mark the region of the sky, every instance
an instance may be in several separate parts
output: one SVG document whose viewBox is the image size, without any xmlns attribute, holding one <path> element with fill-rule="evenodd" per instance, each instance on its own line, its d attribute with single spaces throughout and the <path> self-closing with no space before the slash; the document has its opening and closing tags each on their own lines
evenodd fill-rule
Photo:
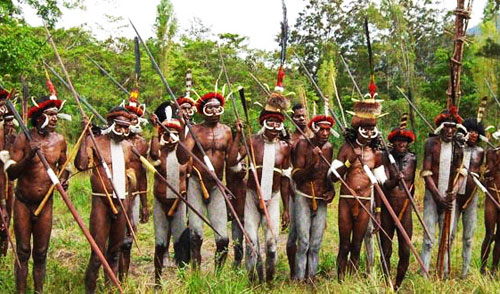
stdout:
<svg viewBox="0 0 500 294">
<path fill-rule="evenodd" d="M 282 18 L 281 0 L 171 0 L 179 26 L 179 32 L 182 33 L 190 27 L 194 19 L 198 17 L 205 26 L 209 27 L 214 35 L 221 33 L 235 33 L 249 38 L 248 43 L 250 48 L 270 50 L 276 49 L 275 37 L 280 31 L 280 22 Z M 63 14 L 56 27 L 66 27 L 83 26 L 91 30 L 95 37 L 102 40 L 111 37 L 123 36 L 131 38 L 136 35 L 128 24 L 128 17 L 132 20 L 141 35 L 145 39 L 154 35 L 153 26 L 156 15 L 156 7 L 161 0 L 84 0 L 85 9 L 62 9 Z M 302 11 L 308 1 L 302 0 L 286 0 L 288 21 L 290 28 L 294 25 L 300 11 Z M 487 0 L 474 0 L 473 5 L 473 10 L 469 28 L 478 24 L 481 20 L 483 10 Z M 25 3 L 22 7 L 25 18 L 30 25 L 42 25 L 41 20 L 36 16 L 36 12 Z M 444 0 L 439 3 L 440 8 L 451 10 L 456 7 L 456 0 Z M 117 22 L 109 22 L 114 18 L 123 18 Z"/>
</svg>

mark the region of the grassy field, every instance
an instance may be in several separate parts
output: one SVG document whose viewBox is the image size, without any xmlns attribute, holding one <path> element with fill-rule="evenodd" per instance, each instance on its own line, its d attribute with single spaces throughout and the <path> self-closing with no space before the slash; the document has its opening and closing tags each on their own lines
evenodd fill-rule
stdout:
<svg viewBox="0 0 500 294">
<path fill-rule="evenodd" d="M 299 293 L 308 292 L 331 293 L 381 293 L 390 292 L 383 282 L 377 250 L 376 269 L 369 275 L 363 274 L 365 269 L 364 252 L 362 256 L 362 266 L 360 274 L 350 276 L 340 285 L 336 278 L 336 256 L 338 249 L 337 216 L 338 197 L 329 207 L 329 216 L 320 258 L 320 270 L 316 284 L 303 284 L 288 280 L 289 271 L 285 253 L 286 233 L 280 235 L 277 277 L 271 285 L 259 285 L 250 283 L 243 269 L 233 270 L 231 266 L 232 260 L 232 251 L 223 271 L 216 275 L 213 271 L 213 257 L 214 247 L 213 234 L 206 228 L 201 272 L 193 272 L 189 269 L 179 271 L 173 268 L 165 268 L 163 276 L 163 293 Z M 45 293 L 84 293 L 83 283 L 84 273 L 90 253 L 90 247 L 60 197 L 56 194 L 54 204 L 55 209 L 51 242 L 48 258 Z M 402 286 L 401 293 L 500 293 L 500 283 L 497 276 L 492 278 L 483 276 L 479 273 L 480 259 L 480 245 L 484 236 L 483 209 L 483 199 L 482 194 L 479 203 L 478 221 L 473 248 L 473 258 L 469 277 L 463 280 L 459 278 L 461 267 L 461 225 L 459 225 L 457 238 L 452 251 L 452 278 L 445 281 L 439 281 L 434 277 L 428 280 L 420 276 L 418 263 L 413 256 L 407 277 Z M 154 243 L 153 222 L 151 218 L 148 224 L 140 224 L 138 236 L 143 255 L 139 256 L 134 246 L 129 278 L 123 285 L 126 293 L 154 293 L 154 270 L 153 263 Z M 74 204 L 87 224 L 90 211 L 90 188 L 87 175 L 79 174 L 72 179 L 69 192 Z M 9 252 L 8 257 L 0 260 L 0 293 L 13 293 L 16 288 L 13 273 L 13 259 Z M 419 252 L 422 244 L 423 231 L 414 215 L 414 232 L 413 241 Z M 423 184 L 419 178 L 417 187 L 418 203 L 422 204 Z M 393 254 L 391 261 L 394 275 L 397 262 L 397 254 Z M 102 275 L 98 284 L 101 292 L 105 292 Z M 33 292 L 31 274 L 29 278 L 29 292 Z M 432 268 L 436 264 L 433 259 Z M 149 200 L 152 204 L 152 194 Z"/>
</svg>

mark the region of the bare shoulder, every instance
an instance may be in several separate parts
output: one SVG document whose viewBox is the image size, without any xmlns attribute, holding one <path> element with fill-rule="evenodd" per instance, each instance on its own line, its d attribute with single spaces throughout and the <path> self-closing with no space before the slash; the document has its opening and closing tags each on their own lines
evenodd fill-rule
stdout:
<svg viewBox="0 0 500 294">
<path fill-rule="evenodd" d="M 66 140 L 64 136 L 62 134 L 54 132 L 53 135 L 53 136 L 57 141 L 58 142 L 66 144 Z"/>
<path fill-rule="evenodd" d="M 429 137 L 425 140 L 424 144 L 426 148 L 429 147 L 431 147 L 439 143 L 439 136 L 431 136 L 433 137 Z"/>
<path fill-rule="evenodd" d="M 286 141 L 279 140 L 278 142 L 279 142 L 281 150 L 282 150 L 288 153 L 291 151 L 291 147 L 290 146 Z"/>
</svg>

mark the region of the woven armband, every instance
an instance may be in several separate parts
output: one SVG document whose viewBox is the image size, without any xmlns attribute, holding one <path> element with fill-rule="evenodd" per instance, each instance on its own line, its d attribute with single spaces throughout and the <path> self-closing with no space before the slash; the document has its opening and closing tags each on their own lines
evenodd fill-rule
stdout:
<svg viewBox="0 0 500 294">
<path fill-rule="evenodd" d="M 458 170 L 457 168 L 457 173 L 458 173 L 463 176 L 466 177 L 467 175 L 467 169 L 463 168 L 459 168 Z"/>
<path fill-rule="evenodd" d="M 283 169 L 282 172 L 282 176 L 286 177 L 290 179 L 291 179 L 292 173 L 292 168 L 290 167 L 286 169 Z"/>
<path fill-rule="evenodd" d="M 432 176 L 433 174 L 434 173 L 430 170 L 423 170 L 420 172 L 420 176 L 423 178 L 428 176 Z"/>
<path fill-rule="evenodd" d="M 387 180 L 387 178 L 384 165 L 380 165 L 380 166 L 374 169 L 373 172 L 375 176 L 375 177 L 380 184 L 384 184 Z"/>
</svg>

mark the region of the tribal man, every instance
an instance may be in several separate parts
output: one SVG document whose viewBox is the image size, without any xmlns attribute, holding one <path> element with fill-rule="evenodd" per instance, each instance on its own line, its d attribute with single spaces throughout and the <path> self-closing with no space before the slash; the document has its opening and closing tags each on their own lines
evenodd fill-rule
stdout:
<svg viewBox="0 0 500 294">
<path fill-rule="evenodd" d="M 434 238 L 436 225 L 443 228 L 445 211 L 452 211 L 455 197 L 449 188 L 449 184 L 456 176 L 457 171 L 461 165 L 463 149 L 460 145 L 460 136 L 456 136 L 457 128 L 461 126 L 462 120 L 457 111 L 456 107 L 453 106 L 441 112 L 435 119 L 435 123 L 438 127 L 435 131 L 436 136 L 430 137 L 425 141 L 423 169 L 420 174 L 425 182 L 424 215 L 424 222 L 429 230 L 430 236 L 424 235 L 424 240 L 421 255 L 422 260 L 428 272 L 431 259 L 431 253 L 432 247 L 436 242 Z M 444 254 L 444 275 L 447 276 L 448 270 L 447 254 Z M 459 181 L 454 184 L 460 186 L 463 181 L 463 177 L 458 177 Z M 442 230 L 440 228 L 440 239 Z"/>
<path fill-rule="evenodd" d="M 133 169 L 136 179 L 136 183 L 134 191 L 132 191 L 132 198 L 129 200 L 128 215 L 135 233 L 140 219 L 142 224 L 147 222 L 149 218 L 149 212 L 147 198 L 147 175 L 146 170 L 137 156 L 134 156 L 129 164 L 129 168 Z M 148 122 L 143 117 L 145 110 L 145 104 L 139 104 L 138 97 L 139 91 L 134 88 L 129 98 L 128 104 L 124 106 L 130 113 L 131 117 L 130 133 L 127 139 L 137 150 L 142 156 L 147 157 L 149 147 L 147 142 L 142 135 L 142 125 Z M 127 232 L 121 250 L 119 269 L 119 276 L 121 281 L 128 273 L 130 262 L 131 250 L 133 243 L 133 238 L 127 226 Z"/>
<path fill-rule="evenodd" d="M 290 278 L 293 279 L 295 278 L 295 263 L 297 248 L 297 235 L 295 223 L 294 202 L 294 197 L 290 197 L 290 213 L 290 220 L 289 231 L 286 248 L 290 271 Z M 306 109 L 304 105 L 300 103 L 296 103 L 292 108 L 293 111 L 292 118 L 298 127 L 311 139 L 313 135 L 308 127 L 307 123 L 308 119 Z M 292 152 L 299 140 L 303 138 L 303 136 L 297 128 L 291 135 L 291 140 L 290 140 Z M 291 196 L 295 191 L 295 184 L 292 179 L 290 189 Z"/>
<path fill-rule="evenodd" d="M 292 155 L 293 170 L 292 177 L 296 184 L 296 188 L 293 202 L 295 214 L 295 221 L 298 244 L 295 266 L 295 279 L 302 280 L 315 277 L 319 261 L 318 256 L 321 245 L 327 217 L 327 204 L 331 202 L 335 194 L 333 185 L 327 176 L 329 165 L 319 159 L 321 153 L 330 163 L 333 156 L 333 149 L 332 144 L 327 141 L 334 123 L 333 117 L 318 115 L 313 118 L 309 123 L 309 128 L 313 131 L 314 136 L 311 140 L 315 146 L 312 146 L 304 139 L 299 140 L 294 149 Z"/>
<path fill-rule="evenodd" d="M 493 250 L 492 273 L 496 273 L 498 268 L 498 264 L 500 260 L 500 214 L 499 210 L 492 200 L 488 197 L 486 197 L 485 204 L 484 218 L 485 222 L 485 237 L 482 244 L 481 251 L 481 273 L 485 275 L 486 271 L 487 263 L 490 252 L 491 242 L 495 243 Z M 498 146 L 497 148 L 487 150 L 486 155 L 486 170 L 484 176 L 488 189 L 498 203 L 500 196 L 500 154 Z M 500 140 L 500 131 L 497 131 L 491 135 L 497 140 Z"/>
<path fill-rule="evenodd" d="M 283 224 L 287 225 L 289 221 L 288 210 L 290 166 L 290 148 L 287 142 L 277 139 L 284 126 L 284 116 L 281 112 L 287 110 L 288 102 L 284 96 L 278 93 L 272 93 L 259 117 L 260 124 L 264 126 L 264 131 L 251 137 L 247 143 L 253 154 L 251 160 L 255 160 L 255 166 L 258 175 L 261 179 L 260 184 L 261 196 L 257 191 L 254 177 L 249 176 L 245 204 L 245 215 L 244 226 L 249 235 L 250 241 L 258 252 L 253 252 L 248 243 L 246 250 L 246 267 L 250 274 L 250 279 L 255 281 L 255 270 L 261 283 L 264 277 L 262 258 L 259 251 L 258 229 L 262 225 L 265 233 L 266 261 L 266 281 L 271 282 L 274 277 L 277 258 L 277 245 L 279 230 L 279 219 L 280 213 L 279 200 L 282 199 L 284 205 L 282 219 Z M 238 148 L 235 143 L 230 154 L 229 166 L 235 166 L 237 162 Z M 242 132 L 242 127 L 238 124 L 235 142 L 239 142 Z M 241 146 L 239 153 L 243 158 L 247 155 L 245 148 Z M 264 208 L 268 211 L 266 217 L 265 213 Z"/>
<path fill-rule="evenodd" d="M 16 263 L 16 293 L 25 293 L 28 270 L 28 260 L 32 252 L 34 266 L 33 270 L 34 288 L 35 293 L 42 293 L 46 267 L 46 260 L 52 227 L 53 197 L 50 198 L 38 216 L 33 214 L 52 185 L 51 176 L 47 171 L 36 154 L 37 149 L 42 151 L 52 169 L 56 172 L 66 161 L 67 143 L 63 136 L 55 131 L 58 120 L 57 114 L 64 103 L 55 96 L 55 91 L 52 84 L 48 82 L 51 95 L 42 97 L 29 109 L 28 116 L 33 127 L 30 131 L 33 141 L 29 142 L 24 134 L 18 135 L 10 149 L 11 159 L 4 158 L 4 167 L 8 173 L 10 180 L 18 179 L 15 193 L 14 214 L 14 228 L 16 239 L 17 252 L 21 265 L 20 269 Z M 64 170 L 60 179 L 66 189 L 69 172 Z M 33 248 L 29 245 L 33 234 Z"/>
<path fill-rule="evenodd" d="M 175 193 L 167 187 L 166 183 L 159 177 L 155 175 L 154 190 L 154 207 L 155 253 L 154 261 L 155 269 L 155 284 L 160 284 L 162 270 L 164 259 L 164 255 L 168 253 L 168 246 L 171 236 L 173 239 L 176 264 L 181 267 L 189 263 L 190 257 L 190 235 L 189 230 L 186 225 L 186 208 L 184 202 L 180 201 Z M 150 157 L 156 162 L 154 164 L 159 172 L 177 192 L 186 197 L 186 180 L 187 164 L 181 165 L 177 158 L 176 150 L 179 138 L 179 132 L 183 131 L 181 124 L 178 119 L 174 118 L 172 108 L 169 102 L 163 102 L 155 111 L 156 118 L 155 123 L 160 123 L 168 129 L 170 133 L 165 132 L 161 126 L 155 124 L 155 132 L 151 141 Z"/>
<path fill-rule="evenodd" d="M 462 257 L 463 261 L 461 277 L 464 278 L 467 276 L 469 266 L 471 259 L 473 237 L 476 225 L 478 193 L 477 187 L 471 174 L 464 182 L 459 190 L 457 195 L 455 213 L 453 226 L 450 243 L 453 244 L 460 217 L 462 217 L 463 230 L 462 237 Z M 463 165 L 470 173 L 474 173 L 479 176 L 484 159 L 484 149 L 478 145 L 480 137 L 485 138 L 485 129 L 482 123 L 475 118 L 471 117 L 464 120 L 463 125 L 467 130 L 467 141 L 463 153 Z"/>
<path fill-rule="evenodd" d="M 246 195 L 247 181 L 246 177 L 247 171 L 246 165 L 243 159 L 240 155 L 237 165 L 232 167 L 226 166 L 226 182 L 228 187 L 235 197 L 235 199 L 231 199 L 231 202 L 240 220 L 244 221 L 244 212 Z M 230 215 L 228 216 L 231 220 L 231 227 L 234 252 L 234 267 L 240 267 L 243 257 L 243 245 L 244 237 L 243 232 L 237 223 L 235 218 Z"/>
<path fill-rule="evenodd" d="M 375 217 L 379 220 L 381 211 L 380 200 L 378 193 L 373 193 L 373 186 L 367 173 L 367 169 L 373 170 L 383 168 L 377 129 L 376 128 L 377 120 L 381 113 L 381 105 L 376 99 L 366 99 L 355 102 L 352 123 L 352 127 L 346 130 L 346 142 L 341 146 L 337 158 L 332 163 L 330 170 L 333 174 L 333 180 L 338 181 L 341 176 L 355 192 L 355 196 L 342 184 L 339 199 L 339 233 L 340 237 L 339 252 L 337 259 L 338 275 L 339 282 L 344 279 L 348 263 L 358 270 L 361 245 L 367 231 L 370 217 L 366 211 L 360 207 L 360 203 L 354 198 L 356 196 L 368 210 L 371 210 L 372 202 L 376 204 Z"/>
<path fill-rule="evenodd" d="M 190 132 L 186 137 L 182 131 L 179 136 L 188 149 L 194 153 L 199 159 L 204 161 L 208 167 L 213 169 L 218 178 L 222 179 L 228 155 L 233 142 L 230 128 L 226 125 L 220 123 L 220 118 L 224 111 L 225 97 L 219 93 L 212 93 L 204 94 L 197 102 L 197 110 L 204 118 L 203 122 L 193 126 L 193 131 L 199 142 L 206 153 L 207 157 L 203 158 L 202 152 L 198 149 L 197 143 Z M 209 221 L 220 234 L 215 236 L 216 250 L 215 262 L 217 270 L 223 265 L 227 255 L 229 241 L 227 233 L 227 212 L 225 200 L 215 181 L 198 162 L 194 161 L 192 167 L 193 171 L 188 183 L 187 197 L 189 202 L 199 211 L 207 210 Z M 191 250 L 194 267 L 199 267 L 201 263 L 201 250 L 203 231 L 203 222 L 196 214 L 189 214 L 188 220 L 191 233 Z M 180 165 L 186 164 L 190 157 L 183 147 L 176 150 Z"/>
<path fill-rule="evenodd" d="M 6 219 L 0 221 L 0 256 L 6 256 L 9 244 L 7 236 L 7 230 L 9 229 L 14 203 L 14 182 L 9 180 L 6 172 L 4 171 L 0 177 L 0 208 L 5 215 Z M 0 114 L 1 118 L 0 125 L 0 150 L 5 150 L 4 153 L 8 155 L 9 150 L 13 144 L 16 137 L 16 132 L 14 122 L 15 122 L 13 114 L 8 110 L 2 100 L 7 99 L 9 92 L 0 89 Z M 0 163 L 2 166 L 3 171 L 3 164 Z"/>
<path fill-rule="evenodd" d="M 415 136 L 413 132 L 406 128 L 408 115 L 405 113 L 402 118 L 400 126 L 392 130 L 388 135 L 388 139 L 392 144 L 392 149 L 389 155 L 384 152 L 384 161 L 385 171 L 388 176 L 383 186 L 385 194 L 392 208 L 398 217 L 404 229 L 410 238 L 412 237 L 412 222 L 411 203 L 402 184 L 400 183 L 401 179 L 405 181 L 406 185 L 413 195 L 414 191 L 414 183 L 417 160 L 416 155 L 408 150 L 411 143 L 415 141 Z M 387 277 L 390 278 L 390 260 L 392 253 L 392 238 L 396 230 L 395 223 L 384 204 L 381 214 L 381 224 L 383 229 L 391 238 L 390 240 L 380 232 L 381 243 L 383 252 L 382 263 L 386 262 L 387 268 L 382 267 Z M 397 231 L 399 260 L 397 270 L 396 280 L 394 285 L 396 290 L 399 288 L 406 274 L 409 265 L 410 257 L 410 248 L 399 230 Z M 395 162 L 398 168 L 399 174 L 390 162 Z M 388 159 L 390 155 L 393 159 Z"/>
<path fill-rule="evenodd" d="M 130 168 L 130 163 L 135 156 L 131 151 L 132 145 L 126 138 L 129 134 L 129 128 L 133 117 L 127 109 L 118 106 L 111 109 L 107 115 L 108 127 L 102 131 L 102 135 L 95 138 L 96 145 L 93 145 L 90 136 L 84 139 L 75 158 L 75 165 L 78 170 L 82 171 L 92 168 L 92 173 L 90 178 L 92 190 L 92 205 L 90 217 L 90 231 L 101 251 L 106 253 L 106 258 L 115 275 L 118 271 L 120 254 L 126 231 L 126 216 L 130 196 L 135 184 L 133 172 Z M 85 275 L 85 288 L 87 293 L 96 293 L 96 282 L 101 264 L 96 253 L 92 251 Z M 97 153 L 98 151 L 106 165 L 101 165 Z M 123 202 L 125 212 L 121 207 L 119 201 Z M 88 124 L 83 120 L 82 125 Z M 112 177 L 112 182 L 108 179 Z"/>
</svg>

